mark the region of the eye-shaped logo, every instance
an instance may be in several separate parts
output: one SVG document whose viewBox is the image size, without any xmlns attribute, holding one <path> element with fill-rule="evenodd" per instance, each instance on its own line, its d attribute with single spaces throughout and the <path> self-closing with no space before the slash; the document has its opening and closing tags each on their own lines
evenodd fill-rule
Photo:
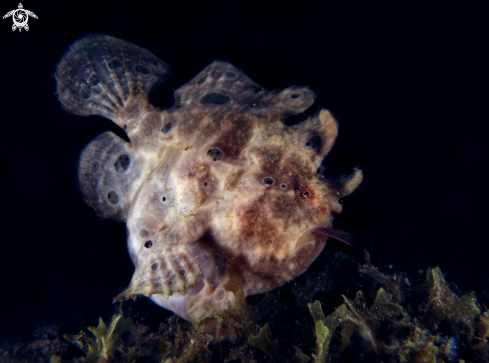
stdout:
<svg viewBox="0 0 489 363">
<path fill-rule="evenodd" d="M 29 29 L 29 27 L 27 23 L 28 21 L 29 16 L 30 16 L 37 19 L 39 17 L 32 12 L 23 8 L 23 6 L 20 2 L 17 9 L 8 12 L 7 14 L 3 16 L 3 19 L 12 16 L 13 20 L 13 24 L 12 29 L 14 32 L 18 27 L 19 31 L 21 31 L 23 27 L 27 32 Z"/>
</svg>

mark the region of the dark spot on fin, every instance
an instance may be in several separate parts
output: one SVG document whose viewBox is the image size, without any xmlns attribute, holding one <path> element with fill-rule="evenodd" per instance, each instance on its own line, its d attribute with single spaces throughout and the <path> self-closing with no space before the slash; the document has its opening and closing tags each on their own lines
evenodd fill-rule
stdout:
<svg viewBox="0 0 489 363">
<path fill-rule="evenodd" d="M 163 126 L 163 127 L 161 131 L 165 134 L 169 132 L 172 128 L 172 124 L 173 123 L 169 122 L 167 123 Z"/>
<path fill-rule="evenodd" d="M 92 87 L 94 87 L 98 85 L 100 83 L 101 79 L 97 74 L 93 74 L 90 78 L 88 82 L 88 85 Z"/>
<path fill-rule="evenodd" d="M 135 72 L 139 73 L 146 76 L 150 74 L 151 73 L 150 69 L 144 66 L 140 65 L 136 65 L 134 68 Z"/>
<path fill-rule="evenodd" d="M 114 164 L 114 170 L 115 168 L 116 172 L 121 173 L 125 172 L 129 167 L 130 165 L 130 159 L 128 155 L 126 154 L 121 154 L 116 160 Z"/>
<path fill-rule="evenodd" d="M 306 141 L 305 146 L 311 149 L 320 149 L 322 144 L 322 141 L 319 135 L 313 135 Z"/>
<path fill-rule="evenodd" d="M 199 85 L 202 85 L 206 80 L 208 76 L 208 74 L 205 75 L 199 79 L 200 80 L 196 83 Z"/>
<path fill-rule="evenodd" d="M 83 99 L 88 100 L 91 96 L 91 91 L 87 86 L 83 85 L 80 90 L 80 95 Z"/>
<path fill-rule="evenodd" d="M 109 68 L 113 70 L 117 70 L 122 68 L 123 66 L 122 62 L 120 60 L 116 59 L 115 59 L 109 63 Z"/>
<path fill-rule="evenodd" d="M 107 198 L 110 204 L 114 205 L 118 204 L 119 200 L 119 196 L 118 195 L 115 191 L 112 190 L 107 193 Z"/>
<path fill-rule="evenodd" d="M 207 94 L 201 98 L 200 103 L 206 105 L 208 104 L 221 105 L 228 103 L 230 101 L 230 97 L 227 96 L 220 93 L 215 92 L 213 93 Z"/>
</svg>

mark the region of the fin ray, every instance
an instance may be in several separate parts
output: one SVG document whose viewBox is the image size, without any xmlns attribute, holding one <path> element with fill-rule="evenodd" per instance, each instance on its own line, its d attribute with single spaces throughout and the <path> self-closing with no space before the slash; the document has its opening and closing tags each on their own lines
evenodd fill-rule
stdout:
<svg viewBox="0 0 489 363">
<path fill-rule="evenodd" d="M 192 257 L 183 243 L 179 244 L 174 244 L 155 253 L 143 247 L 140 250 L 137 257 L 136 268 L 130 284 L 127 289 L 116 297 L 115 301 L 122 300 L 140 295 L 150 296 L 154 294 L 161 294 L 167 298 L 177 292 L 184 295 L 189 287 L 196 287 L 198 280 L 202 273 L 198 263 Z"/>
</svg>

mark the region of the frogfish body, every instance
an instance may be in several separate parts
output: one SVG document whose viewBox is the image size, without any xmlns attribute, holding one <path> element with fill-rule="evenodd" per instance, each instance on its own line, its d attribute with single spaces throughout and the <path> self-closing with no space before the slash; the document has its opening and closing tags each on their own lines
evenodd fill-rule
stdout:
<svg viewBox="0 0 489 363">
<path fill-rule="evenodd" d="M 304 122 L 291 126 L 285 125 L 282 120 L 310 108 L 316 96 L 308 87 L 292 87 L 279 91 L 267 91 L 255 83 L 240 70 L 228 63 L 217 61 L 210 64 L 193 79 L 175 91 L 173 106 L 162 111 L 148 102 L 148 93 L 171 75 L 171 67 L 140 46 L 109 36 L 97 35 L 83 38 L 75 43 L 60 61 L 56 73 L 59 100 L 67 111 L 79 115 L 99 115 L 109 118 L 127 132 L 129 143 L 109 131 L 99 135 L 82 152 L 79 163 L 79 184 L 86 201 L 102 217 L 127 222 L 127 248 L 136 269 L 128 288 L 116 298 L 123 299 L 144 295 L 194 324 L 233 305 L 236 292 L 227 287 L 231 270 L 239 271 L 243 294 L 247 296 L 272 290 L 304 272 L 325 246 L 327 237 L 313 232 L 319 228 L 332 228 L 333 213 L 341 213 L 342 207 L 337 200 L 353 192 L 362 179 L 362 173 L 357 168 L 343 184 L 327 185 L 317 171 L 337 138 L 337 124 L 330 112 L 324 109 Z"/>
</svg>

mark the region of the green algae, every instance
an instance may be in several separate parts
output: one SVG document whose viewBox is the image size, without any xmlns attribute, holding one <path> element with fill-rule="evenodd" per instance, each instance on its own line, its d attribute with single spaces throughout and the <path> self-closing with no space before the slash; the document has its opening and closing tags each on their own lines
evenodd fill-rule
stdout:
<svg viewBox="0 0 489 363">
<path fill-rule="evenodd" d="M 362 291 L 358 292 L 355 300 L 351 301 L 344 296 L 345 304 L 340 305 L 331 315 L 325 317 L 319 301 L 316 301 L 308 306 L 315 323 L 316 347 L 316 354 L 313 354 L 314 362 L 320 363 L 329 362 L 330 358 L 328 351 L 329 346 L 332 336 L 339 326 L 343 325 L 341 333 L 341 350 L 347 346 L 352 335 L 357 332 L 364 339 L 371 342 L 373 350 L 377 352 L 377 345 L 375 340 L 373 331 L 377 322 L 388 316 L 400 313 L 403 311 L 402 307 L 396 304 L 391 303 L 392 295 L 387 293 L 382 287 L 378 292 L 375 300 L 373 304 L 370 308 L 366 309 Z"/>
<path fill-rule="evenodd" d="M 249 335 L 251 336 L 248 339 L 248 344 L 253 347 L 261 349 L 263 352 L 269 356 L 274 356 L 277 352 L 277 348 L 275 344 L 271 340 L 269 336 L 269 325 L 268 323 L 260 329 L 258 336 Z"/>
<path fill-rule="evenodd" d="M 103 363 L 108 361 L 113 355 L 116 344 L 119 336 L 116 330 L 119 324 L 118 324 L 122 316 L 118 314 L 112 317 L 112 320 L 108 328 L 105 324 L 102 318 L 99 318 L 99 323 L 98 327 L 88 327 L 88 329 L 93 335 L 95 339 L 88 338 L 87 335 L 69 336 L 65 335 L 64 338 L 79 347 L 85 354 L 86 358 L 85 362 L 90 363 Z"/>
</svg>

